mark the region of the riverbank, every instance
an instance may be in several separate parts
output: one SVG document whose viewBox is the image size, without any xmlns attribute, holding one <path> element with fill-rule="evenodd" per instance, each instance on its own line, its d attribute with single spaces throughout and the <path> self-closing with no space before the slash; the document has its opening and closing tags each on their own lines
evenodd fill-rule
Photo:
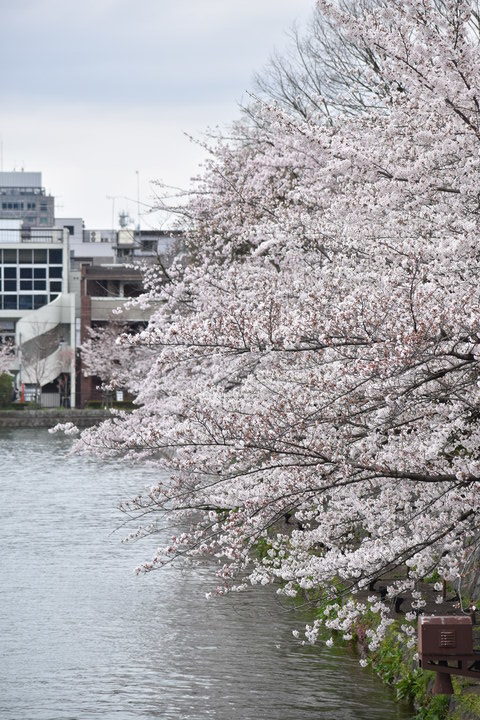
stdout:
<svg viewBox="0 0 480 720">
<path fill-rule="evenodd" d="M 358 619 L 350 641 L 342 641 L 340 632 L 334 631 L 335 645 L 347 645 L 351 647 L 354 654 L 360 657 L 360 664 L 375 674 L 394 691 L 397 701 L 401 703 L 407 703 L 413 707 L 415 713 L 411 720 L 480 720 L 480 684 L 471 678 L 452 676 L 454 694 L 450 696 L 432 694 L 436 673 L 419 669 L 415 646 L 408 648 L 401 626 L 406 624 L 414 626 L 415 621 L 407 622 L 404 616 L 396 620 L 389 628 L 384 638 L 374 650 L 369 648 L 369 631 L 378 623 L 372 613 Z M 477 624 L 474 628 L 474 646 L 478 647 L 480 639 L 480 628 Z M 316 617 L 324 619 L 323 613 L 319 610 Z M 443 614 L 454 614 L 453 609 Z"/>
<path fill-rule="evenodd" d="M 415 657 L 415 649 L 407 649 L 404 640 L 399 634 L 399 623 L 397 622 L 389 631 L 377 650 L 372 652 L 367 649 L 365 639 L 365 628 L 359 626 L 357 632 L 357 650 L 366 660 L 369 666 L 385 683 L 393 688 L 398 700 L 412 703 L 416 712 L 413 720 L 480 720 L 480 685 L 474 680 L 464 677 L 451 676 L 455 695 L 432 695 L 434 680 L 434 673 L 421 670 Z"/>
<path fill-rule="evenodd" d="M 111 416 L 110 410 L 101 409 L 76 409 L 54 408 L 52 409 L 33 409 L 11 410 L 0 410 L 0 428 L 50 428 L 59 423 L 71 422 L 81 428 L 89 427 L 94 425 Z"/>
</svg>

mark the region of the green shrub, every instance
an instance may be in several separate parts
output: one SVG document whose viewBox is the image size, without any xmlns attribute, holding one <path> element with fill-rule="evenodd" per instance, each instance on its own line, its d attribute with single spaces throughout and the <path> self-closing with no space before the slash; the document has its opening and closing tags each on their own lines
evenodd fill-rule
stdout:
<svg viewBox="0 0 480 720">
<path fill-rule="evenodd" d="M 0 376 L 0 407 L 4 407 L 10 404 L 12 400 L 13 394 L 13 378 L 10 374 L 6 373 L 2 373 Z"/>
</svg>

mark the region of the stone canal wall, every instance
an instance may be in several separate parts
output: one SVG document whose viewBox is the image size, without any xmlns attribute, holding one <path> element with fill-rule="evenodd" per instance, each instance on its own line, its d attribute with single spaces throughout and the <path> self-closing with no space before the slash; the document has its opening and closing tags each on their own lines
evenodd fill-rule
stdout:
<svg viewBox="0 0 480 720">
<path fill-rule="evenodd" d="M 59 423 L 71 422 L 81 428 L 92 426 L 109 417 L 111 411 L 98 409 L 45 409 L 43 410 L 25 409 L 23 410 L 6 410 L 0 411 L 0 428 L 34 428 L 39 427 L 50 428 Z"/>
</svg>

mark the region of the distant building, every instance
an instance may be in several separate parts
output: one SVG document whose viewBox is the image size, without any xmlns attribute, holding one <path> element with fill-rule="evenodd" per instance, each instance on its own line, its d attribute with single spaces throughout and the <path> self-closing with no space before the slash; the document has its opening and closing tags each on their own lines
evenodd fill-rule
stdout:
<svg viewBox="0 0 480 720">
<path fill-rule="evenodd" d="M 131 221 L 126 212 L 119 213 L 119 228 L 87 230 L 81 217 L 54 218 L 54 197 L 45 193 L 40 172 L 0 172 L 0 343 L 10 343 L 16 346 L 10 370 L 14 373 L 18 399 L 35 400 L 45 406 L 67 405 L 81 407 L 90 401 L 102 399 L 98 378 L 83 377 L 80 345 L 88 338 L 88 328 L 103 326 L 113 321 L 124 323 L 133 331 L 146 326 L 151 311 L 133 305 L 117 316 L 114 311 L 143 292 L 141 266 L 159 263 L 165 270 L 175 258 L 183 257 L 183 235 L 180 231 L 146 230 L 129 227 Z"/>
<path fill-rule="evenodd" d="M 81 272 L 81 307 L 80 344 L 86 341 L 89 336 L 89 329 L 102 327 L 112 322 L 120 323 L 135 331 L 147 325 L 151 310 L 135 306 L 124 309 L 120 315 L 116 315 L 115 311 L 120 308 L 129 300 L 140 295 L 143 291 L 142 274 L 140 269 L 119 264 L 105 265 L 93 265 L 83 264 Z M 102 380 L 94 376 L 84 376 L 81 366 L 81 352 L 80 355 L 80 370 L 78 374 L 77 403 L 82 407 L 92 401 L 99 401 L 103 399 L 103 394 L 100 388 Z"/>
<path fill-rule="evenodd" d="M 54 197 L 46 194 L 45 190 L 42 186 L 42 177 L 40 172 L 0 172 L 0 219 L 21 219 L 23 228 L 36 227 L 53 227 L 55 223 L 54 218 Z"/>
<path fill-rule="evenodd" d="M 4 220 L 0 221 L 0 342 L 14 341 L 16 352 L 11 369 L 15 374 L 18 394 L 26 400 L 34 399 L 46 405 L 75 404 L 75 296 L 69 292 L 69 238 L 68 231 L 56 228 L 35 229 L 22 227 L 22 220 Z"/>
</svg>

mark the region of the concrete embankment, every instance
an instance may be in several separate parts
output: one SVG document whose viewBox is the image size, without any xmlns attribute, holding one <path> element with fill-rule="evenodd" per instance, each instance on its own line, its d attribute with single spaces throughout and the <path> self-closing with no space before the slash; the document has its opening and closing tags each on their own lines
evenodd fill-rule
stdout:
<svg viewBox="0 0 480 720">
<path fill-rule="evenodd" d="M 59 423 L 71 422 L 81 428 L 94 425 L 111 416 L 110 411 L 99 409 L 48 409 L 42 410 L 26 409 L 24 410 L 6 410 L 0 411 L 0 428 L 34 428 L 39 427 L 50 428 Z"/>
</svg>

